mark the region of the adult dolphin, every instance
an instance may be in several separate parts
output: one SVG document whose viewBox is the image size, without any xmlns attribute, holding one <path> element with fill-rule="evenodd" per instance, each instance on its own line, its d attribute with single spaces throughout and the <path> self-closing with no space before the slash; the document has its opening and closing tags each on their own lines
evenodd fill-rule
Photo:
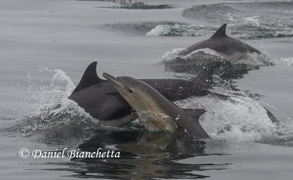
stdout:
<svg viewBox="0 0 293 180">
<path fill-rule="evenodd" d="M 185 110 L 180 108 L 166 98 L 156 90 L 148 84 L 140 80 L 131 77 L 125 76 L 116 78 L 109 74 L 103 73 L 104 77 L 112 82 L 114 86 L 123 97 L 132 107 L 135 110 L 139 117 L 140 122 L 144 125 L 145 128 L 151 131 L 162 131 L 175 132 L 180 131 L 197 138 L 207 138 L 209 137 L 198 121 L 200 117 L 205 111 L 204 109 Z"/>
<path fill-rule="evenodd" d="M 164 60 L 163 62 L 165 65 L 165 69 L 169 71 L 173 71 L 183 73 L 197 74 L 204 68 L 212 65 L 216 63 L 222 64 L 215 70 L 215 74 L 216 74 L 222 78 L 229 79 L 234 79 L 242 78 L 244 74 L 247 74 L 250 70 L 259 68 L 259 66 L 268 65 L 272 65 L 274 64 L 271 59 L 253 47 L 239 40 L 230 37 L 226 35 L 226 28 L 227 24 L 223 24 L 209 39 L 196 43 L 182 51 L 177 55 L 172 58 Z M 210 49 L 218 53 L 219 55 L 214 54 L 204 51 L 200 51 L 204 49 Z"/>
<path fill-rule="evenodd" d="M 88 113 L 93 117 L 100 120 L 100 123 L 111 126 L 121 126 L 128 123 L 137 118 L 137 115 L 133 111 L 131 107 L 124 99 L 114 87 L 112 83 L 107 80 L 103 80 L 99 78 L 96 72 L 96 68 L 97 62 L 93 62 L 88 66 L 83 75 L 80 82 L 68 98 L 74 101 Z M 187 98 L 193 96 L 202 96 L 207 95 L 212 93 L 209 91 L 212 87 L 212 73 L 213 69 L 211 68 L 203 72 L 196 78 L 191 81 L 182 80 L 178 79 L 143 79 L 141 80 L 147 83 L 158 91 L 170 101 L 174 101 Z"/>
<path fill-rule="evenodd" d="M 223 24 L 209 39 L 194 44 L 186 49 L 186 50 L 179 54 L 182 55 L 186 55 L 196 50 L 201 49 L 208 48 L 213 50 L 220 54 L 226 58 L 233 63 L 243 58 L 247 57 L 248 53 L 254 53 L 261 54 L 261 52 L 253 47 L 239 40 L 230 37 L 226 35 L 226 28 L 227 24 Z"/>
</svg>

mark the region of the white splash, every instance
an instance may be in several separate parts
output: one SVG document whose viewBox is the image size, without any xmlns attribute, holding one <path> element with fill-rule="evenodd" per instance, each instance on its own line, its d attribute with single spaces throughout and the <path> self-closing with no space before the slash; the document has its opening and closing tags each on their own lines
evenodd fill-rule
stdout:
<svg viewBox="0 0 293 180">
<path fill-rule="evenodd" d="M 257 26 L 259 27 L 260 25 L 260 21 L 258 16 L 254 16 L 250 17 L 246 17 L 242 20 L 246 23 L 245 24 Z"/>
<path fill-rule="evenodd" d="M 179 57 L 183 59 L 183 60 L 187 60 L 193 57 L 193 55 L 199 53 L 203 53 L 209 55 L 217 56 L 221 58 L 225 58 L 224 57 L 215 51 L 211 49 L 208 48 L 198 49 L 188 54 L 183 56 L 179 54 L 186 51 L 186 48 L 174 48 L 176 49 L 172 49 L 172 51 L 167 52 L 166 51 L 162 57 L 164 62 L 173 60 Z"/>
<path fill-rule="evenodd" d="M 227 13 L 226 17 L 228 21 L 232 21 L 235 22 L 238 20 L 234 17 L 236 16 L 230 13 Z"/>
<path fill-rule="evenodd" d="M 292 66 L 293 66 L 293 57 L 290 57 L 286 58 L 274 59 L 274 60 L 277 65 Z"/>
<path fill-rule="evenodd" d="M 189 24 L 191 25 L 181 24 L 177 24 L 173 25 L 161 24 L 163 25 L 158 25 L 146 34 L 146 36 L 151 36 L 149 37 L 156 36 L 201 36 L 208 35 L 212 34 L 215 30 L 215 28 L 211 27 L 206 27 L 201 25 L 197 25 Z"/>
<path fill-rule="evenodd" d="M 174 48 L 176 49 L 172 49 L 172 51 L 167 52 L 166 51 L 162 57 L 163 59 L 163 61 L 170 61 L 176 59 L 179 55 L 180 53 L 186 51 L 186 48 Z"/>
<path fill-rule="evenodd" d="M 192 57 L 192 54 L 197 54 L 195 53 L 203 52 L 205 54 L 216 56 L 221 57 L 219 58 L 224 58 L 224 57 L 214 50 L 208 48 L 204 48 L 202 49 L 198 49 L 188 54 L 186 57 Z"/>
<path fill-rule="evenodd" d="M 167 35 L 169 34 L 171 30 L 171 26 L 169 25 L 157 25 L 157 26 L 147 33 L 146 36 L 162 36 Z"/>
<path fill-rule="evenodd" d="M 76 102 L 73 101 L 67 98 L 72 92 L 75 87 L 74 83 L 71 81 L 70 77 L 65 74 L 65 72 L 59 69 L 55 70 L 51 70 L 47 68 L 41 68 L 38 72 L 44 73 L 48 73 L 52 74 L 52 78 L 50 83 L 41 84 L 34 84 L 32 76 L 30 79 L 31 86 L 28 88 L 31 93 L 31 97 L 34 99 L 34 103 L 29 104 L 35 111 L 31 112 L 26 119 L 28 121 L 21 130 L 24 132 L 30 132 L 50 128 L 59 124 L 71 124 L 73 123 L 78 124 L 90 122 L 93 123 L 99 123 L 87 113 L 86 113 L 83 108 L 79 107 Z"/>
<path fill-rule="evenodd" d="M 189 53 L 190 54 L 182 55 L 179 54 L 187 50 L 186 48 L 176 48 L 169 52 L 165 52 L 163 56 L 162 55 L 163 62 L 167 62 L 169 61 L 176 60 L 176 58 L 180 57 L 180 59 L 185 60 L 190 60 L 194 58 L 192 57 L 198 57 L 194 55 L 200 54 L 203 54 L 208 56 L 210 55 L 223 59 L 228 59 L 214 50 L 208 48 L 198 49 Z M 254 66 L 274 65 L 277 64 L 273 59 L 269 57 L 264 54 L 252 53 L 248 53 L 247 56 L 244 57 L 232 63 L 237 64 L 242 64 Z M 289 62 L 293 59 L 288 59 L 290 60 L 285 60 Z"/>
<path fill-rule="evenodd" d="M 254 66 L 267 66 L 274 65 L 276 64 L 273 59 L 269 57 L 265 54 L 252 53 L 248 53 L 246 58 L 241 59 L 235 62 L 235 64 L 244 64 Z"/>
<path fill-rule="evenodd" d="M 200 108 L 206 109 L 207 112 L 201 117 L 200 121 L 203 127 L 208 133 L 212 138 L 216 139 L 234 141 L 257 141 L 266 136 L 270 136 L 274 133 L 275 129 L 275 125 L 268 116 L 265 108 L 251 98 L 239 96 L 232 96 L 227 100 L 221 100 L 216 97 L 208 96 L 203 97 L 198 97 L 176 102 L 178 105 L 182 107 L 191 109 Z"/>
</svg>

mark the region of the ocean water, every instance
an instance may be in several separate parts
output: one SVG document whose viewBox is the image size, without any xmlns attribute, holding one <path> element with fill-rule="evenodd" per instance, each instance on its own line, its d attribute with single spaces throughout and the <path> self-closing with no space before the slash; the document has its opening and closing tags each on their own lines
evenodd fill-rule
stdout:
<svg viewBox="0 0 293 180">
<path fill-rule="evenodd" d="M 104 179 L 267 179 L 292 179 L 293 161 L 293 82 L 292 78 L 293 72 L 292 1 L 243 1 L 143 0 L 150 5 L 169 4 L 174 8 L 166 9 L 151 9 L 147 10 L 108 8 L 117 5 L 110 2 L 66 0 L 1 0 L 0 4 L 0 62 L 0 114 L 0 179 L 66 179 L 81 178 Z M 104 71 L 117 76 L 128 75 L 138 78 L 175 78 L 183 74 L 165 71 L 162 63 L 165 54 L 174 50 L 187 47 L 196 42 L 209 38 L 217 28 L 224 23 L 228 23 L 228 35 L 242 40 L 263 52 L 273 60 L 275 66 L 264 66 L 251 71 L 242 78 L 233 80 L 233 85 L 242 90 L 241 92 L 225 91 L 230 97 L 226 100 L 211 96 L 190 98 L 176 102 L 178 106 L 189 108 L 204 108 L 208 111 L 200 118 L 201 124 L 212 138 L 208 140 L 197 140 L 190 138 L 176 137 L 171 134 L 159 132 L 148 132 L 136 122 L 126 127 L 119 128 L 99 127 L 98 120 L 91 117 L 73 101 L 67 99 L 79 81 L 87 65 L 94 61 L 98 62 L 97 72 L 100 77 Z M 37 152 L 67 153 L 79 149 L 83 152 L 97 152 L 100 147 L 102 151 L 111 151 L 120 152 L 120 158 L 79 158 L 66 156 L 46 158 L 37 157 Z M 279 123 L 272 123 L 266 112 L 265 107 L 278 119 Z M 28 151 L 20 152 L 25 147 Z M 25 158 L 21 155 L 30 155 Z"/>
</svg>

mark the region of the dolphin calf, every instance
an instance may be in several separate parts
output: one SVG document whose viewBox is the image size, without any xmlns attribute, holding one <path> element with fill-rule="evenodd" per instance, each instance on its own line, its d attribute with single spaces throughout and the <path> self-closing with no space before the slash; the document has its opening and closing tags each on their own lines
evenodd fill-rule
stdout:
<svg viewBox="0 0 293 180">
<path fill-rule="evenodd" d="M 261 54 L 261 52 L 253 47 L 239 40 L 230 37 L 226 35 L 226 28 L 227 24 L 223 24 L 208 40 L 205 40 L 192 45 L 185 50 L 187 51 L 183 51 L 180 55 L 186 55 L 196 50 L 201 49 L 207 48 L 211 49 L 215 51 L 226 58 L 231 62 L 235 62 L 241 59 L 246 58 L 248 53 L 254 53 Z"/>
<path fill-rule="evenodd" d="M 140 122 L 144 125 L 145 128 L 151 131 L 162 131 L 175 132 L 179 130 L 191 136 L 198 138 L 207 138 L 209 137 L 198 121 L 200 117 L 206 111 L 203 109 L 185 110 L 180 108 L 171 102 L 160 93 L 148 84 L 147 83 L 128 76 L 118 77 L 116 78 L 107 73 L 103 73 L 103 76 L 107 79 L 112 82 L 114 86 L 123 97 L 132 107 L 135 110 L 139 117 Z"/>
<path fill-rule="evenodd" d="M 88 66 L 83 75 L 80 82 L 69 97 L 69 99 L 73 100 L 88 113 L 93 117 L 99 120 L 101 124 L 112 126 L 121 126 L 126 124 L 136 119 L 137 115 L 133 111 L 131 107 L 124 99 L 114 87 L 110 81 L 101 79 L 97 76 L 96 69 L 97 62 L 93 62 Z M 202 96 L 207 95 L 212 93 L 209 91 L 212 87 L 211 79 L 212 77 L 212 69 L 208 69 L 207 71 L 203 71 L 199 76 L 199 78 L 196 78 L 191 81 L 182 80 L 178 79 L 143 79 L 141 80 L 147 83 L 158 91 L 170 101 L 174 101 L 187 98 L 193 96 Z"/>
</svg>

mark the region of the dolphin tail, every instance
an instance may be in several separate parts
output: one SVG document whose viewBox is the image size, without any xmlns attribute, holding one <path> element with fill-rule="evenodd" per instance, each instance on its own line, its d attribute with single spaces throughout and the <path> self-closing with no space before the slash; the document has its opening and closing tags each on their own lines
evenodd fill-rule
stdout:
<svg viewBox="0 0 293 180">
<path fill-rule="evenodd" d="M 96 70 L 97 62 L 92 62 L 87 68 L 84 73 L 79 83 L 75 89 L 74 89 L 73 93 L 77 92 L 85 88 L 89 87 L 102 81 L 104 81 L 103 80 L 99 78 L 96 72 Z"/>
<path fill-rule="evenodd" d="M 193 119 L 194 122 L 194 120 L 198 121 L 201 115 L 202 115 L 207 111 L 203 109 L 183 109 L 187 114 L 188 112 L 188 116 Z"/>
<path fill-rule="evenodd" d="M 187 114 L 187 119 L 179 118 L 177 122 L 180 127 L 181 128 L 188 134 L 195 137 L 205 138 L 209 138 L 209 136 L 202 127 L 199 122 L 199 118 L 206 112 L 204 109 L 183 109 Z"/>
</svg>

